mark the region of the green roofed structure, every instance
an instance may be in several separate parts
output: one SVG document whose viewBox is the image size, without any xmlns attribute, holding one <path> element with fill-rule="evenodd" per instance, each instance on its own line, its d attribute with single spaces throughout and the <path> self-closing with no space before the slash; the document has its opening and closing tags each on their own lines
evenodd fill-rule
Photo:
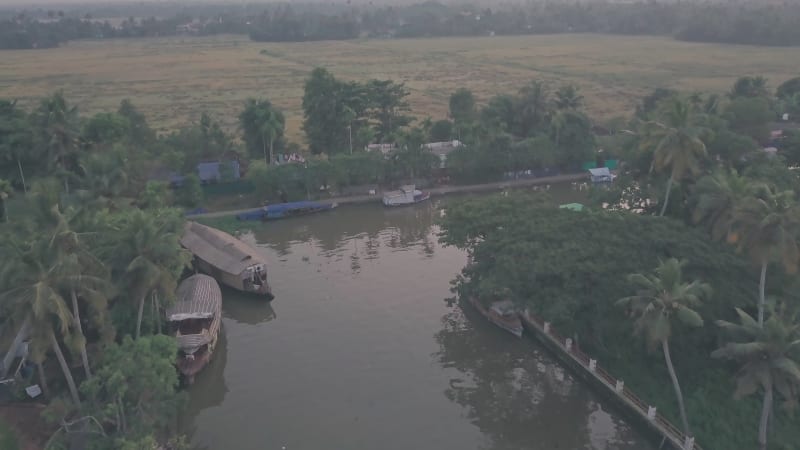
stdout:
<svg viewBox="0 0 800 450">
<path fill-rule="evenodd" d="M 573 211 L 583 211 L 585 207 L 584 206 L 583 204 L 577 203 L 569 203 L 567 204 L 563 204 L 558 207 L 561 209 L 565 209 Z"/>
</svg>

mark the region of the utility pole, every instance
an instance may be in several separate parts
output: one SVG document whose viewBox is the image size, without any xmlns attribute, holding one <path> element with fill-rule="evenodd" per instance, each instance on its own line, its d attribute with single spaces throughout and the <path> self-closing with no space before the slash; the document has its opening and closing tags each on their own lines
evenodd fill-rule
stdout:
<svg viewBox="0 0 800 450">
<path fill-rule="evenodd" d="M 352 137 L 352 125 L 351 122 L 348 126 L 349 144 L 349 148 L 351 156 L 353 154 Z"/>
</svg>

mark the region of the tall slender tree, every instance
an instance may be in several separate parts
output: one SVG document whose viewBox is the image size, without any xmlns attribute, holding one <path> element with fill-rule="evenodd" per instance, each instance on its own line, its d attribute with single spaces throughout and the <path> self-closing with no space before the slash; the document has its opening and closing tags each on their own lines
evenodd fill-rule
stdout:
<svg viewBox="0 0 800 450">
<path fill-rule="evenodd" d="M 712 357 L 734 360 L 742 364 L 738 373 L 735 396 L 739 398 L 755 394 L 759 389 L 763 390 L 763 398 L 758 430 L 758 442 L 760 450 L 766 450 L 769 425 L 773 412 L 774 392 L 777 391 L 786 401 L 787 406 L 794 407 L 800 387 L 800 326 L 795 315 L 789 314 L 786 310 L 773 312 L 765 323 L 759 323 L 751 316 L 740 309 L 736 308 L 740 323 L 736 324 L 722 320 L 715 322 L 724 330 L 729 333 L 734 340 L 726 344 L 712 353 Z"/>
<path fill-rule="evenodd" d="M 714 240 L 724 239 L 728 234 L 734 219 L 734 214 L 740 203 L 764 186 L 740 175 L 733 169 L 720 169 L 699 179 L 692 189 L 692 219 L 694 223 L 706 226 Z"/>
<path fill-rule="evenodd" d="M 701 172 L 701 162 L 706 156 L 706 146 L 702 138 L 710 131 L 701 125 L 701 117 L 695 113 L 689 101 L 673 98 L 661 115 L 661 120 L 646 122 L 643 127 L 641 145 L 644 149 L 653 151 L 653 158 L 651 169 L 657 172 L 669 170 L 669 174 L 664 201 L 659 215 L 663 216 L 667 208 L 673 183 L 681 180 L 689 175 L 695 176 Z"/>
<path fill-rule="evenodd" d="M 652 275 L 633 274 L 628 277 L 629 282 L 638 290 L 635 295 L 618 300 L 616 304 L 627 309 L 634 319 L 634 333 L 643 336 L 649 348 L 661 346 L 669 374 L 672 381 L 678 403 L 683 429 L 687 435 L 691 435 L 680 385 L 671 358 L 669 343 L 674 322 L 694 327 L 703 326 L 703 320 L 694 308 L 700 306 L 702 300 L 710 295 L 711 289 L 709 285 L 696 280 L 689 283 L 683 282 L 682 268 L 686 263 L 672 258 L 661 263 Z"/>
<path fill-rule="evenodd" d="M 78 149 L 79 121 L 77 107 L 69 105 L 63 93 L 59 91 L 42 100 L 39 106 L 32 114 L 32 121 L 35 140 L 46 155 L 49 166 L 62 179 L 66 192 L 69 193 L 69 180 L 77 162 Z"/>
<path fill-rule="evenodd" d="M 779 262 L 787 272 L 792 273 L 797 271 L 800 254 L 798 250 L 798 236 L 800 236 L 800 211 L 793 191 L 778 192 L 775 188 L 765 188 L 759 190 L 757 194 L 746 198 L 734 212 L 728 237 L 729 242 L 737 245 L 738 249 L 747 253 L 755 263 L 760 265 L 759 297 L 758 302 L 758 324 L 763 325 L 766 303 L 765 291 L 768 266 L 770 262 Z"/>
<path fill-rule="evenodd" d="M 20 325 L 27 322 L 31 328 L 34 359 L 41 363 L 42 357 L 49 348 L 54 351 L 67 383 L 73 401 L 79 408 L 81 403 L 73 376 L 64 356 L 58 336 L 67 342 L 72 339 L 71 330 L 74 320 L 63 291 L 64 281 L 63 261 L 59 259 L 61 255 L 48 236 L 44 236 L 27 243 L 8 246 L 13 253 L 5 258 L 0 269 L 0 284 L 5 290 L 0 295 L 9 320 L 12 325 Z"/>
</svg>

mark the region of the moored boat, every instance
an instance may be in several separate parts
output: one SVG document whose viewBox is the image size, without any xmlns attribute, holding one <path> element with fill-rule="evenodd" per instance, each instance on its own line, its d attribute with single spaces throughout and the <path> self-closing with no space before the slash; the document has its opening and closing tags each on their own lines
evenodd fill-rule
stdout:
<svg viewBox="0 0 800 450">
<path fill-rule="evenodd" d="M 495 301 L 487 308 L 475 297 L 469 297 L 469 302 L 485 317 L 494 324 L 520 338 L 523 332 L 523 326 L 519 316 L 519 313 L 513 303 L 509 300 Z"/>
<path fill-rule="evenodd" d="M 221 292 L 218 284 L 212 277 L 202 274 L 195 274 L 181 282 L 176 292 L 176 302 L 166 312 L 166 317 L 177 340 L 179 349 L 179 353 L 176 365 L 181 373 L 190 384 L 193 380 L 195 375 L 203 369 L 209 362 L 218 339 L 221 323 Z"/>
<path fill-rule="evenodd" d="M 399 190 L 386 192 L 383 196 L 383 204 L 386 206 L 400 206 L 416 204 L 429 199 L 430 197 L 430 192 L 424 192 L 416 189 L 415 185 L 403 185 Z"/>
<path fill-rule="evenodd" d="M 339 205 L 336 203 L 332 203 L 308 201 L 302 201 L 298 202 L 284 203 L 271 205 L 255 210 L 241 213 L 236 216 L 238 220 L 273 220 L 310 214 L 334 209 Z"/>
<path fill-rule="evenodd" d="M 200 271 L 211 276 L 221 283 L 238 290 L 264 296 L 269 300 L 274 299 L 267 278 L 267 266 L 266 261 L 261 255 L 258 250 L 229 234 L 217 229 L 200 224 L 196 222 L 189 221 L 180 242 L 187 249 L 193 253 L 195 267 Z"/>
</svg>

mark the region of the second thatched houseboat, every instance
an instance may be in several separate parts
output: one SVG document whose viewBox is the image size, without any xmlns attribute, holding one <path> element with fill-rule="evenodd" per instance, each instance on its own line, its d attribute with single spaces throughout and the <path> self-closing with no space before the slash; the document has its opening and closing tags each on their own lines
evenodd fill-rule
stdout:
<svg viewBox="0 0 800 450">
<path fill-rule="evenodd" d="M 231 235 L 220 230 L 200 224 L 196 222 L 188 221 L 181 242 L 182 246 L 192 252 L 194 256 L 195 267 L 200 271 L 213 277 L 219 282 L 237 290 L 265 296 L 269 300 L 274 299 L 267 278 L 267 266 L 266 261 L 256 249 Z"/>
<path fill-rule="evenodd" d="M 196 274 L 181 282 L 176 293 L 176 302 L 166 312 L 166 317 L 177 340 L 179 349 L 177 364 L 179 371 L 191 383 L 198 372 L 209 363 L 218 338 L 221 324 L 221 291 L 216 281 L 207 275 Z"/>
</svg>

